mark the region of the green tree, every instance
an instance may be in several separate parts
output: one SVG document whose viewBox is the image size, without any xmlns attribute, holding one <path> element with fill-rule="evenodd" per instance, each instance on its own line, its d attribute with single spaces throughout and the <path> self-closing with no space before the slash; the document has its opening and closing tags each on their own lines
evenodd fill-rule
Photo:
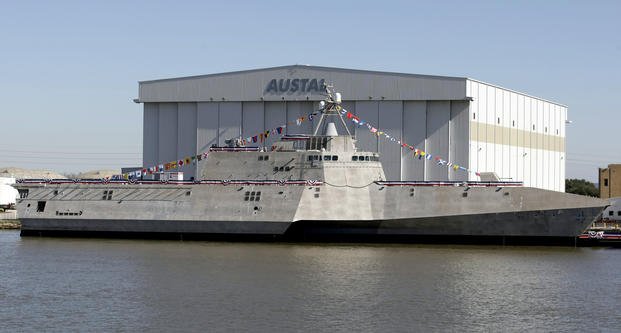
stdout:
<svg viewBox="0 0 621 333">
<path fill-rule="evenodd" d="M 589 196 L 595 197 L 599 197 L 599 189 L 595 187 L 595 185 L 591 182 L 587 181 L 583 179 L 566 179 L 565 184 L 566 189 L 566 193 L 570 193 Z"/>
</svg>

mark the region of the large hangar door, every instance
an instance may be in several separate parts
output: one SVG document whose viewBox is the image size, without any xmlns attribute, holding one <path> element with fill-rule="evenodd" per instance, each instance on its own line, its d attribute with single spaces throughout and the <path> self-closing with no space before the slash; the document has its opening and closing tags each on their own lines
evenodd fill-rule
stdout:
<svg viewBox="0 0 621 333">
<path fill-rule="evenodd" d="M 264 131 L 264 102 L 242 102 L 242 137 L 245 138 L 252 137 L 259 134 L 260 132 Z M 257 147 L 261 144 L 257 141 L 258 142 L 251 142 L 246 145 L 250 146 Z"/>
<path fill-rule="evenodd" d="M 286 102 L 265 102 L 265 130 L 270 130 L 287 123 L 286 116 L 287 118 L 286 109 Z M 271 135 L 264 141 L 263 145 L 267 147 L 271 147 L 273 142 L 279 139 L 279 135 Z"/>
<path fill-rule="evenodd" d="M 401 180 L 401 146 L 397 141 L 401 141 L 402 135 L 402 126 L 403 103 L 400 101 L 382 101 L 378 103 L 379 109 L 379 113 L 378 126 L 380 130 L 390 135 L 391 139 L 383 138 L 379 139 L 379 150 L 382 163 L 387 180 Z M 395 141 L 392 141 L 393 137 Z"/>
<path fill-rule="evenodd" d="M 291 135 L 292 134 L 312 134 L 313 130 L 313 121 L 304 120 L 299 127 L 296 124 L 296 119 L 297 119 L 303 116 L 306 117 L 313 112 L 313 102 L 286 102 L 287 124 L 286 133 Z"/>
<path fill-rule="evenodd" d="M 378 152 L 378 140 L 377 136 L 370 132 L 366 126 L 357 126 L 355 130 L 355 134 L 357 141 L 357 146 L 359 150 L 364 151 Z M 378 124 L 378 101 L 356 101 L 355 110 L 356 108 L 356 114 L 361 119 L 369 123 L 374 125 Z"/>
<path fill-rule="evenodd" d="M 202 103 L 197 103 L 197 152 L 202 153 L 207 152 L 211 146 L 218 143 L 218 128 L 219 106 L 217 102 L 206 102 Z"/>
<path fill-rule="evenodd" d="M 239 138 L 241 134 L 242 114 L 242 107 L 241 102 L 220 102 L 219 111 L 219 146 L 224 146 L 226 145 L 225 141 L 229 139 Z"/>
<path fill-rule="evenodd" d="M 196 155 L 197 133 L 196 129 L 197 119 L 197 115 L 196 113 L 197 107 L 196 103 L 178 103 L 178 115 L 177 123 L 178 127 L 177 132 L 177 159 L 184 159 L 188 157 Z M 187 165 L 185 164 L 177 170 L 184 172 L 184 178 L 189 179 L 196 176 L 196 164 L 191 164 Z"/>
<path fill-rule="evenodd" d="M 429 101 L 427 104 L 427 128 L 426 151 L 433 154 L 434 158 L 426 161 L 425 167 L 426 171 L 425 180 L 432 181 L 437 181 L 448 180 L 448 168 L 444 166 L 438 166 L 435 160 L 435 156 L 445 159 L 449 158 L 449 124 L 451 111 L 449 101 Z"/>
<path fill-rule="evenodd" d="M 403 108 L 403 140 L 417 149 L 425 151 L 426 129 L 426 101 L 405 101 Z M 425 179 L 425 159 L 414 157 L 413 152 L 407 148 L 402 151 L 402 180 L 408 180 L 421 181 Z"/>
<path fill-rule="evenodd" d="M 449 137 L 450 155 L 446 157 L 451 162 L 460 166 L 469 167 L 469 101 L 451 101 Z M 462 170 L 455 170 L 449 167 L 447 169 L 449 173 L 449 180 L 456 181 L 468 181 L 468 173 Z"/>
</svg>

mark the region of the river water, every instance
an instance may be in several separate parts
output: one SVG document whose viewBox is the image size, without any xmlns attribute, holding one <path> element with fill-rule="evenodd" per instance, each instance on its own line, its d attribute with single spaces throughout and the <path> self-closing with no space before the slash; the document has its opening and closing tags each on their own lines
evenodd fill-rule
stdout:
<svg viewBox="0 0 621 333">
<path fill-rule="evenodd" d="M 461 331 L 621 331 L 621 249 L 556 247 L 534 247 L 332 244 L 281 244 L 46 238 L 21 238 L 17 231 L 1 231 L 0 239 L 0 330 L 8 332 L 25 331 L 65 332 L 71 331 Z"/>
</svg>

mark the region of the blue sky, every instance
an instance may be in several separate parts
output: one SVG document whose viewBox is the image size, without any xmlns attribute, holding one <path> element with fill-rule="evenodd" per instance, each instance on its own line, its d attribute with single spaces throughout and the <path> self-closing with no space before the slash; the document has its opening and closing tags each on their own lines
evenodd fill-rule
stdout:
<svg viewBox="0 0 621 333">
<path fill-rule="evenodd" d="M 301 64 L 451 76 L 467 76 L 568 105 L 571 123 L 567 136 L 567 176 L 596 180 L 598 166 L 621 161 L 618 134 L 621 123 L 618 97 L 621 90 L 621 1 L 523 1 L 510 3 L 502 1 L 448 1 L 444 2 L 384 1 L 296 1 L 138 2 L 112 1 L 2 2 L 0 9 L 0 166 L 52 169 L 63 173 L 140 164 L 142 139 L 142 106 L 130 101 L 137 96 L 138 81 L 144 80 L 294 64 Z"/>
</svg>

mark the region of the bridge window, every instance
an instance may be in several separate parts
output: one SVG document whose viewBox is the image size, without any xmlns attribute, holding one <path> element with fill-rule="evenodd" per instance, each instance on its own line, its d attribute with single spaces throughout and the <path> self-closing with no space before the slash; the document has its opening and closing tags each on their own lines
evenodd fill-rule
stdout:
<svg viewBox="0 0 621 333">
<path fill-rule="evenodd" d="M 19 196 L 22 200 L 23 199 L 27 198 L 29 193 L 29 190 L 27 189 L 20 189 L 18 190 Z"/>
<path fill-rule="evenodd" d="M 306 141 L 306 150 L 320 150 L 327 147 L 328 138 L 326 137 L 312 137 L 307 140 Z"/>
<path fill-rule="evenodd" d="M 111 190 L 105 190 L 103 193 L 102 200 L 110 200 L 112 199 L 113 191 Z"/>
</svg>

